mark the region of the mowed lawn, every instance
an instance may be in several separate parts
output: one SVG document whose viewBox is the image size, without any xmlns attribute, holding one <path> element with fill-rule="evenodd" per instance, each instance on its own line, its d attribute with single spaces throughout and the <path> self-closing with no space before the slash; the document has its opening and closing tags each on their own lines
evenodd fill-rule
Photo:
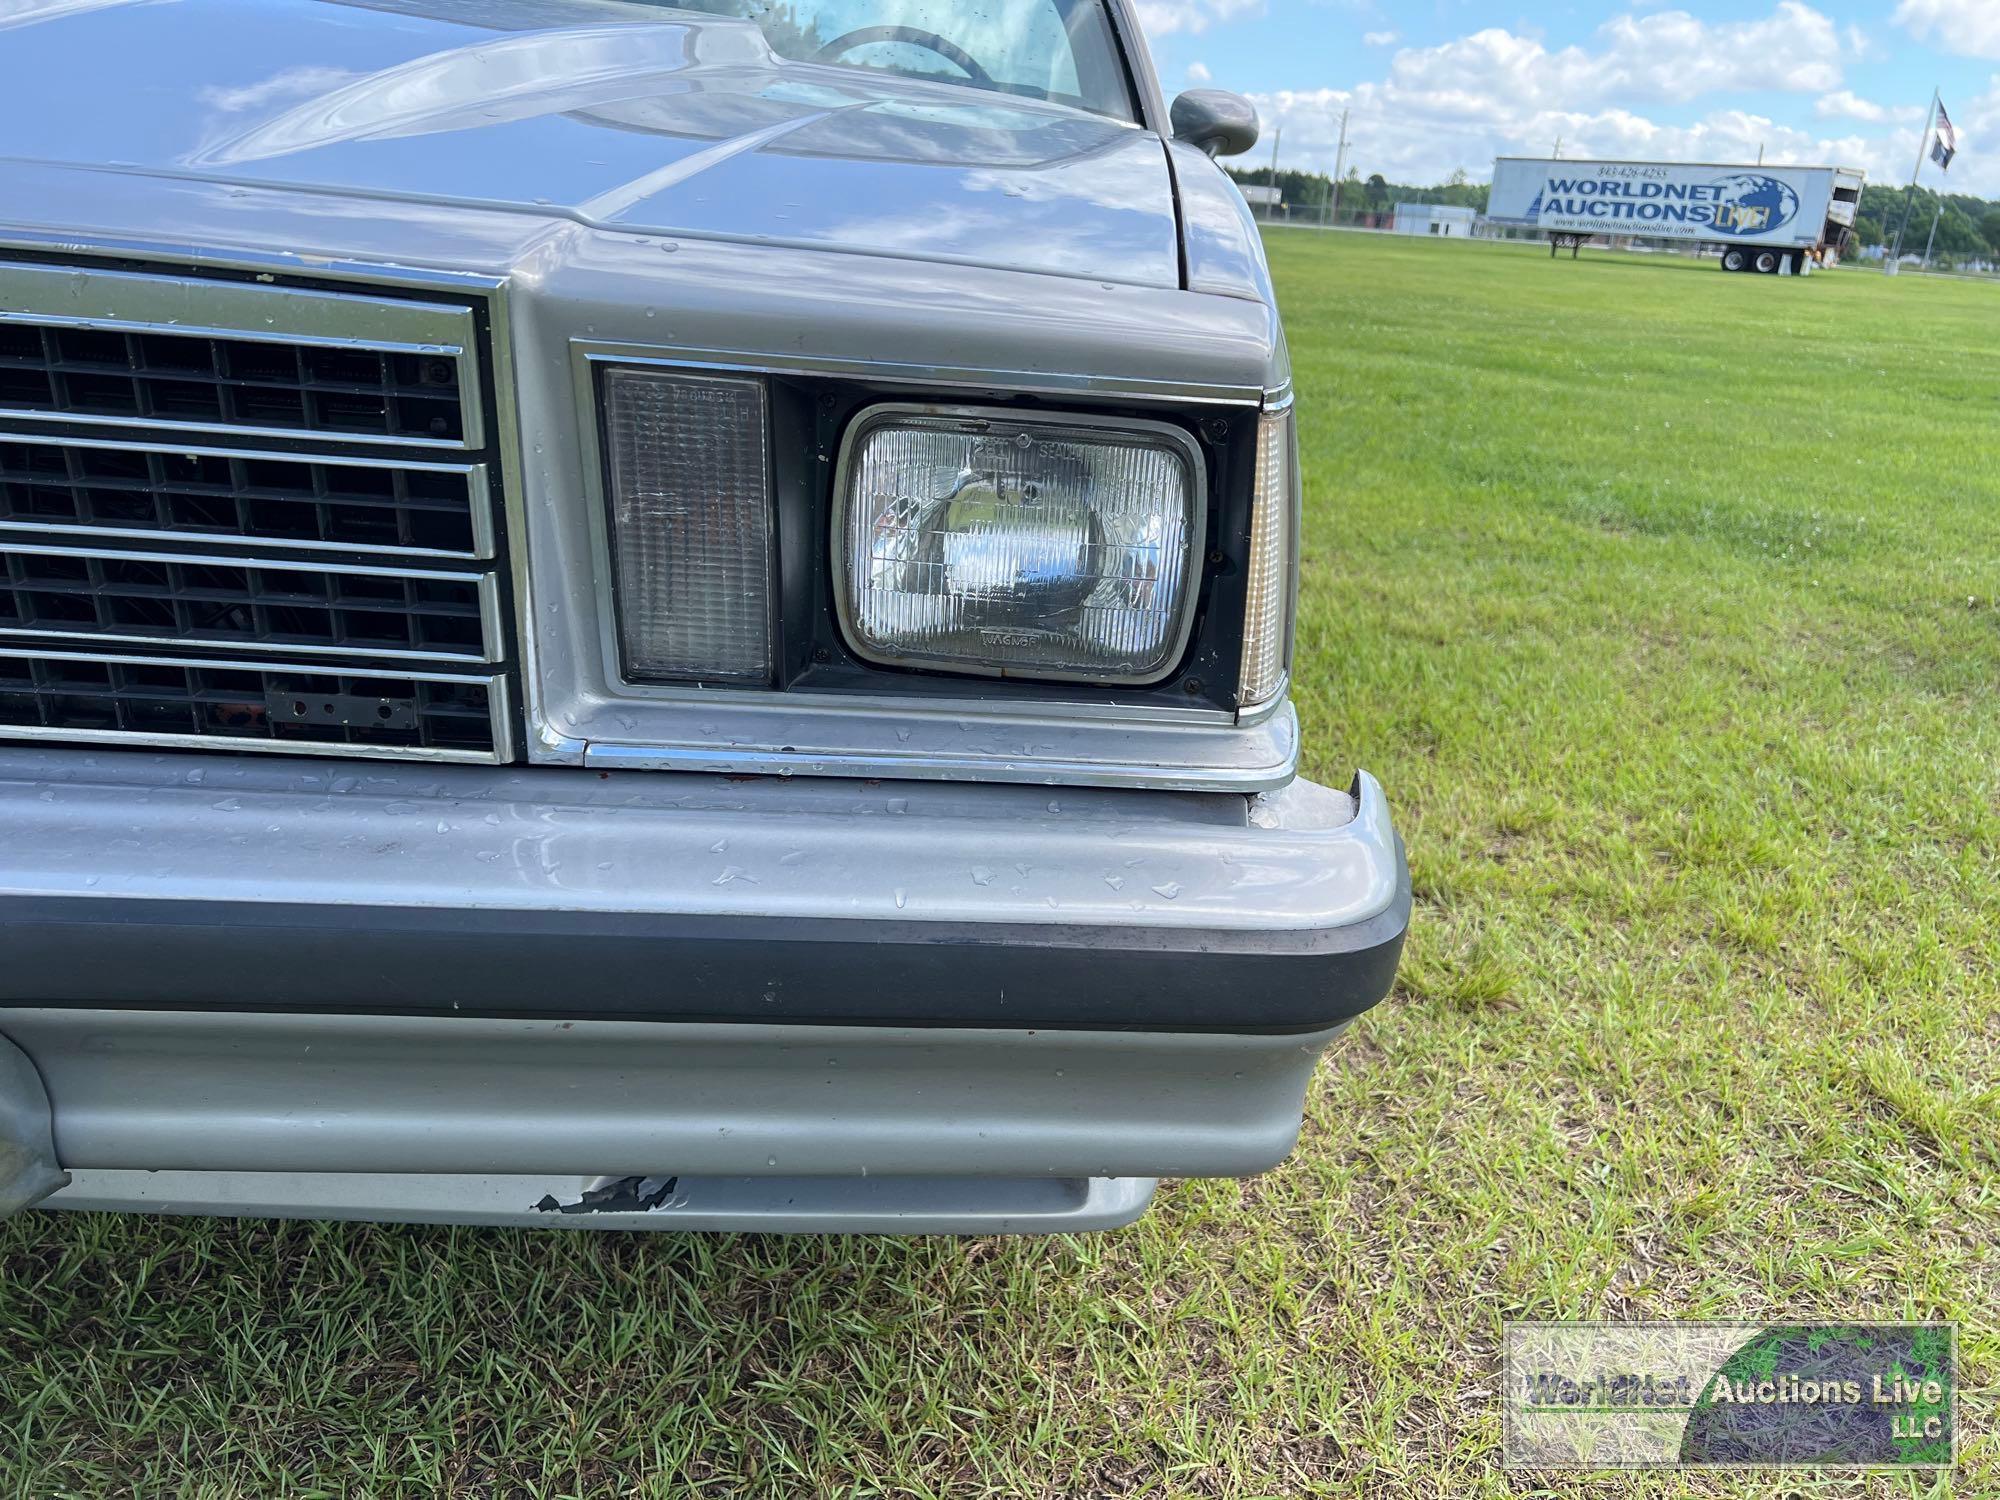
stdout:
<svg viewBox="0 0 2000 1500">
<path fill-rule="evenodd" d="M 1774 1476 L 1528 1477 L 1499 1470 L 1496 1354 L 1505 1318 L 1955 1319 L 1961 1326 L 1965 1446 L 1955 1480 L 1785 1481 L 1790 1494 L 2000 1493 L 1993 1397 L 2000 1345 L 2000 287 L 1845 271 L 1805 281 L 1737 277 L 1666 258 L 1411 242 L 1298 231 L 1272 236 L 1303 413 L 1309 524 L 1298 691 L 1313 775 L 1343 783 L 1357 763 L 1383 778 L 1410 846 L 1419 902 L 1401 987 L 1321 1068 L 1299 1153 L 1261 1181 L 1172 1185 L 1132 1231 L 1045 1241 L 629 1237 L 37 1216 L 0 1228 L 0 1493 L 258 1494 L 1347 1495 L 1774 1495 Z"/>
</svg>

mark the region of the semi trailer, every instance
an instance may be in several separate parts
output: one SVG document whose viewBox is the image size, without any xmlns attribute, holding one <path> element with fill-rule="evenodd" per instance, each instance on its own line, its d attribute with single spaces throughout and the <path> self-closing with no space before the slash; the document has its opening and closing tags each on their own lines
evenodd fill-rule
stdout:
<svg viewBox="0 0 2000 1500">
<path fill-rule="evenodd" d="M 1594 237 L 1628 236 L 1689 242 L 1717 249 L 1724 271 L 1795 275 L 1837 261 L 1848 243 L 1866 176 L 1859 170 L 1833 166 L 1781 166 L 1580 160 L 1503 157 L 1496 160 L 1487 218 L 1495 224 L 1544 230 L 1556 244 L 1574 248 Z"/>
</svg>

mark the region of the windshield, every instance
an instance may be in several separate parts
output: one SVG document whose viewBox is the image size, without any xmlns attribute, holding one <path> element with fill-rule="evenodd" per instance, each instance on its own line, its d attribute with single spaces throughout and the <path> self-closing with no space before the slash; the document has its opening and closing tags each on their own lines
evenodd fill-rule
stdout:
<svg viewBox="0 0 2000 1500">
<path fill-rule="evenodd" d="M 1134 116 L 1131 92 L 1104 0 L 984 0 L 970 4 L 948 0 L 675 0 L 674 8 L 755 21 L 778 56 L 959 83 L 1013 95 L 1048 100 L 1130 121 Z"/>
</svg>

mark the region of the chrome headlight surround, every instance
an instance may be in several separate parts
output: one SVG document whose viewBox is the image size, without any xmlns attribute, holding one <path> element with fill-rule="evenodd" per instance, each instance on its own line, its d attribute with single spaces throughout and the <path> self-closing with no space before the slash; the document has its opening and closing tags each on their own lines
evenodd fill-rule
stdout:
<svg viewBox="0 0 2000 1500">
<path fill-rule="evenodd" d="M 1208 503 L 1207 466 L 1201 447 L 1186 430 L 1165 422 L 1069 412 L 884 402 L 858 411 L 843 436 L 830 499 L 831 563 L 834 603 L 845 646 L 864 662 L 948 675 L 1138 687 L 1157 685 L 1175 675 L 1189 648 L 1204 584 Z M 1166 455 L 1179 467 L 1178 515 L 1172 516 L 1162 545 L 1179 549 L 1165 582 L 1173 591 L 1166 609 L 1148 612 L 1164 616 L 1156 642 L 1138 666 L 1026 657 L 1004 660 L 966 650 L 896 649 L 865 622 L 857 554 L 858 490 L 867 445 L 886 429 L 901 427 L 908 433 L 1020 442 L 1025 449 L 1040 439 L 1081 448 Z M 1103 559 L 1121 544 L 1103 541 L 1103 509 L 1082 498 L 1071 503 L 1086 525 L 1074 530 L 1079 562 L 1073 577 L 1084 585 L 1070 606 L 1079 609 L 1115 576 L 1102 571 Z M 1032 482 L 1011 499 L 984 475 L 966 468 L 970 509 L 996 521 L 1035 499 Z M 1035 621 L 1013 631 L 1024 650 L 1032 650 L 1037 634 L 1053 650 L 1061 638 Z M 988 597 L 997 624 L 960 626 L 963 632 L 990 630 L 998 643 L 1008 635 L 1003 611 Z M 957 495 L 938 494 L 911 501 L 932 510 L 958 507 Z M 1100 571 L 1084 571 L 1079 559 L 1095 553 Z M 969 534 L 946 531 L 942 546 Z M 905 527 L 905 537 L 927 536 L 920 527 Z M 944 604 L 949 595 L 922 596 Z"/>
</svg>

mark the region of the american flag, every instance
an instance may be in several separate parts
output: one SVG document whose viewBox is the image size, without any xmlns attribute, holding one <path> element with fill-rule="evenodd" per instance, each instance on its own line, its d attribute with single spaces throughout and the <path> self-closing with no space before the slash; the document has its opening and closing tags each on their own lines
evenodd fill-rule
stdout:
<svg viewBox="0 0 2000 1500">
<path fill-rule="evenodd" d="M 1931 153 L 1932 158 L 1942 170 L 1947 170 L 1957 151 L 1955 130 L 1940 100 L 1937 110 L 1937 130 Z"/>
</svg>

